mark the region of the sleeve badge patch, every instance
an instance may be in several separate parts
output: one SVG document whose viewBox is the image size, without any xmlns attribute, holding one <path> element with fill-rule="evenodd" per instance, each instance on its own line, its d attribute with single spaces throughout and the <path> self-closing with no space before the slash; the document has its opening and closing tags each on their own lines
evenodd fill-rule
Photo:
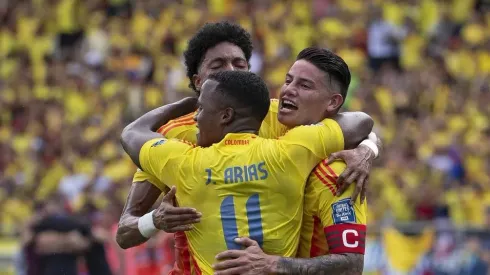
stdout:
<svg viewBox="0 0 490 275">
<path fill-rule="evenodd" d="M 350 205 L 350 198 L 346 198 L 336 202 L 332 204 L 332 215 L 333 223 L 336 224 L 351 223 L 355 223 L 356 219 L 354 207 Z"/>
<path fill-rule="evenodd" d="M 151 147 L 155 147 L 163 144 L 166 142 L 166 139 L 162 139 L 158 141 L 151 145 Z"/>
</svg>

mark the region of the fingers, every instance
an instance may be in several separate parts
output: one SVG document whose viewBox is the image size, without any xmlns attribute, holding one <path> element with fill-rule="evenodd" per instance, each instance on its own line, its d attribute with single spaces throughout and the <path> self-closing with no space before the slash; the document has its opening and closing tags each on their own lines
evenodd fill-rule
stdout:
<svg viewBox="0 0 490 275">
<path fill-rule="evenodd" d="M 240 266 L 240 263 L 238 259 L 234 258 L 235 259 L 224 260 L 220 262 L 216 263 L 212 266 L 215 271 L 220 270 L 224 270 Z"/>
<path fill-rule="evenodd" d="M 167 213 L 159 219 L 155 221 L 155 225 L 166 232 L 170 233 L 180 231 L 181 227 L 185 229 L 181 231 L 187 231 L 193 228 L 192 224 L 200 223 L 200 216 L 195 214 L 181 215 L 173 215 Z"/>
<path fill-rule="evenodd" d="M 216 259 L 219 260 L 234 259 L 239 257 L 245 253 L 244 251 L 238 250 L 228 250 L 223 252 L 222 252 L 217 255 L 216 254 Z"/>
<path fill-rule="evenodd" d="M 327 160 L 327 163 L 326 164 L 328 165 L 332 163 L 337 159 L 339 158 L 338 155 L 338 153 L 333 153 L 331 154 L 330 154 Z"/>
<path fill-rule="evenodd" d="M 356 187 L 351 197 L 351 201 L 350 202 L 352 206 L 355 202 L 356 202 L 357 198 L 362 191 L 363 189 L 363 184 L 367 176 L 368 175 L 361 174 L 357 181 Z"/>
<path fill-rule="evenodd" d="M 257 242 L 256 241 L 251 239 L 247 237 L 240 237 L 235 239 L 235 242 L 245 247 L 256 246 L 258 247 L 259 246 Z"/>
<path fill-rule="evenodd" d="M 246 268 L 248 267 L 240 266 L 238 267 L 236 267 L 225 270 L 219 271 L 214 272 L 214 275 L 228 275 L 243 274 L 248 271 L 250 270 Z"/>
<path fill-rule="evenodd" d="M 173 202 L 173 200 L 175 197 L 176 191 L 176 187 L 174 186 L 172 186 L 169 192 L 166 194 L 165 195 L 162 200 L 162 203 L 167 202 Z"/>
<path fill-rule="evenodd" d="M 348 189 L 349 185 L 353 183 L 359 175 L 360 174 L 356 171 L 353 171 L 347 178 L 343 183 L 343 185 L 341 187 L 341 192 L 339 196 Z"/>
<path fill-rule="evenodd" d="M 198 212 L 195 208 L 181 207 L 177 207 L 165 205 L 165 208 L 163 208 L 165 215 L 194 215 L 198 217 L 202 217 L 202 213 Z"/>
<path fill-rule="evenodd" d="M 345 191 L 346 187 L 344 184 L 346 180 L 350 175 L 352 171 L 351 169 L 347 167 L 344 171 L 344 172 L 340 174 L 337 180 L 337 185 L 338 187 L 336 195 L 339 196 Z"/>
<path fill-rule="evenodd" d="M 193 229 L 193 225 L 179 225 L 181 226 L 176 226 L 165 230 L 165 232 L 170 233 L 174 233 L 178 232 L 189 231 Z"/>
<path fill-rule="evenodd" d="M 166 232 L 171 233 L 179 231 L 187 231 L 193 229 L 192 224 L 199 223 L 202 216 L 203 215 L 194 208 L 180 207 L 175 207 L 168 203 L 162 203 L 155 213 L 154 220 L 155 226 L 160 229 Z"/>
<path fill-rule="evenodd" d="M 361 198 L 361 204 L 363 204 L 366 198 L 366 194 L 369 178 L 369 174 L 365 179 L 362 185 Z"/>
<path fill-rule="evenodd" d="M 201 215 L 192 213 L 194 214 L 179 214 L 177 215 L 173 214 L 169 214 L 162 219 L 168 224 L 173 223 L 179 223 L 183 225 L 188 224 L 195 223 L 192 221 L 196 220 L 200 221 Z"/>
</svg>

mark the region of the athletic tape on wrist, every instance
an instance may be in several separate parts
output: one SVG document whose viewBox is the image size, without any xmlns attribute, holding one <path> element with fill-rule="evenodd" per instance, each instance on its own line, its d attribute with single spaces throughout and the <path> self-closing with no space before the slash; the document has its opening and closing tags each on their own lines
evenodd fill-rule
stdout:
<svg viewBox="0 0 490 275">
<path fill-rule="evenodd" d="M 372 132 L 368 135 L 368 139 L 375 143 L 375 145 L 378 140 L 377 135 L 373 132 Z"/>
<path fill-rule="evenodd" d="M 155 226 L 153 220 L 153 212 L 155 211 L 151 211 L 138 219 L 138 227 L 140 234 L 146 238 L 149 238 L 153 236 L 158 230 Z"/>
<path fill-rule="evenodd" d="M 371 149 L 373 152 L 375 156 L 375 158 L 378 157 L 379 151 L 378 147 L 377 146 L 374 142 L 369 139 L 364 139 L 360 144 L 360 145 L 364 145 Z"/>
</svg>

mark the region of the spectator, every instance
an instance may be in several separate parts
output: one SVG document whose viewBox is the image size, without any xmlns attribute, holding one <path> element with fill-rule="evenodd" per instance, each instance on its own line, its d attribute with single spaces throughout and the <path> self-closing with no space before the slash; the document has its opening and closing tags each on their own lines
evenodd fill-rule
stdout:
<svg viewBox="0 0 490 275">
<path fill-rule="evenodd" d="M 400 67 L 400 49 L 399 44 L 406 35 L 406 30 L 402 28 L 394 26 L 385 20 L 382 16 L 381 10 L 375 7 L 372 11 L 372 18 L 369 23 L 368 30 L 367 46 L 370 66 L 374 71 L 379 71 L 383 66 L 387 64 L 392 66 L 399 71 Z"/>
</svg>

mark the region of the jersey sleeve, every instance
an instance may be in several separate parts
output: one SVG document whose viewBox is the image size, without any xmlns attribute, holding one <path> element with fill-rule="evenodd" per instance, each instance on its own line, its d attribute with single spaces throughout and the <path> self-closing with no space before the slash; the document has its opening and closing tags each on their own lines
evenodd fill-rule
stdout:
<svg viewBox="0 0 490 275">
<path fill-rule="evenodd" d="M 195 112 L 191 113 L 170 121 L 166 124 L 160 127 L 157 131 L 159 133 L 163 136 L 169 139 L 173 138 L 178 139 L 184 140 L 193 143 L 197 143 L 197 133 L 198 131 L 195 120 L 194 121 Z"/>
<path fill-rule="evenodd" d="M 133 183 L 138 182 L 148 181 L 149 182 L 158 188 L 162 191 L 166 190 L 165 189 L 165 185 L 162 183 L 154 176 L 141 170 L 142 169 L 137 169 L 133 177 Z"/>
<path fill-rule="evenodd" d="M 328 166 L 324 160 L 314 169 L 309 179 L 308 184 L 307 192 L 313 192 L 317 198 L 316 205 L 316 213 L 312 213 L 320 219 L 324 232 L 329 253 L 333 254 L 344 253 L 349 253 L 364 254 L 365 251 L 367 203 L 360 204 L 360 199 L 358 198 L 354 205 L 350 205 L 350 198 L 355 188 L 355 183 L 351 184 L 347 190 L 339 198 L 335 194 L 337 190 L 336 181 L 339 175 L 345 168 L 345 163 L 342 161 L 336 161 Z"/>
<path fill-rule="evenodd" d="M 327 119 L 315 125 L 301 126 L 291 129 L 282 137 L 278 139 L 284 152 L 284 157 L 293 160 L 298 169 L 302 171 L 308 170 L 308 174 L 316 164 L 327 157 L 331 153 L 342 150 L 344 146 L 344 141 L 342 131 L 340 127 L 336 121 L 329 119 Z"/>
<path fill-rule="evenodd" d="M 182 141 L 174 139 L 169 140 L 165 138 L 160 138 L 156 139 L 153 139 L 145 143 L 141 149 L 139 159 L 142 170 L 155 177 L 159 181 L 171 188 L 170 184 L 178 186 L 180 182 L 179 177 L 180 167 L 182 163 L 186 161 L 187 157 L 186 153 L 194 147 L 192 144 Z"/>
<path fill-rule="evenodd" d="M 157 132 L 163 136 L 168 139 L 172 139 L 172 138 L 184 140 L 195 144 L 197 141 L 197 129 L 196 124 L 193 118 L 196 112 L 194 112 L 170 121 L 166 124 L 160 127 Z M 165 191 L 165 184 L 163 183 L 154 176 L 139 169 L 138 169 L 133 177 L 133 182 L 140 182 L 147 181 L 154 185 L 162 191 Z"/>
<path fill-rule="evenodd" d="M 270 104 L 269 111 L 263 121 L 259 130 L 259 136 L 265 138 L 274 139 L 283 136 L 287 132 L 288 128 L 284 125 L 279 122 L 278 118 L 278 111 L 279 101 L 276 99 L 271 99 Z"/>
</svg>

